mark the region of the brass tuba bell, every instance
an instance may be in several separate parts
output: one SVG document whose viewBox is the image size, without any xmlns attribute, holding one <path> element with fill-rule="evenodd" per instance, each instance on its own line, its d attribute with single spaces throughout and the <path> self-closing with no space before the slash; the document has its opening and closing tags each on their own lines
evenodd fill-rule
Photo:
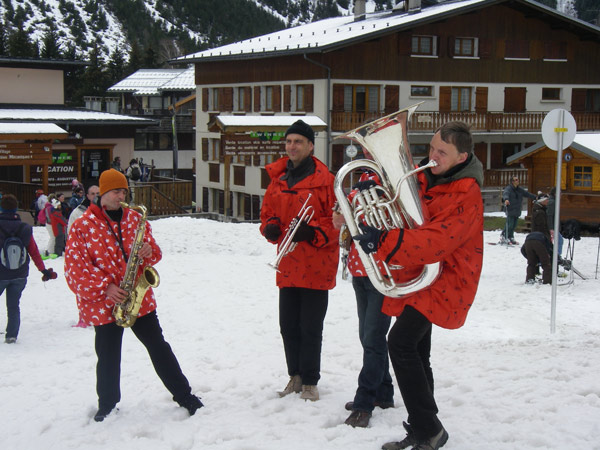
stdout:
<svg viewBox="0 0 600 450">
<path fill-rule="evenodd" d="M 347 132 L 335 139 L 349 139 L 359 144 L 373 157 L 373 161 L 364 159 L 352 161 L 346 164 L 338 171 L 334 184 L 334 188 L 340 211 L 343 215 L 352 237 L 362 233 L 358 224 L 364 223 L 375 228 L 389 230 L 399 228 L 416 228 L 427 222 L 419 193 L 415 173 L 437 165 L 434 161 L 415 169 L 410 150 L 407 134 L 408 120 L 419 105 L 417 104 Z M 366 273 L 375 288 L 384 295 L 391 297 L 399 297 L 419 291 L 427 287 L 439 276 L 441 269 L 440 263 L 427 264 L 416 279 L 403 283 L 394 282 L 392 271 L 402 269 L 402 267 L 389 265 L 377 257 L 377 252 L 366 254 L 358 244 L 357 251 L 365 267 Z M 343 188 L 346 177 L 353 171 L 367 169 L 373 172 L 379 177 L 381 184 L 356 193 L 350 203 Z"/>
</svg>

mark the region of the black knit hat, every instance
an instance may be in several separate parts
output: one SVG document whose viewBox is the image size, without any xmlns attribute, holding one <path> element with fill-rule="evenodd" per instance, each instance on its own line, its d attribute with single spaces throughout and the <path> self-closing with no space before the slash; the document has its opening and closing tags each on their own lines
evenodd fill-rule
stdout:
<svg viewBox="0 0 600 450">
<path fill-rule="evenodd" d="M 289 127 L 285 134 L 285 138 L 290 134 L 297 134 L 301 135 L 305 137 L 314 144 L 314 132 L 310 125 L 301 120 L 298 120 Z"/>
</svg>

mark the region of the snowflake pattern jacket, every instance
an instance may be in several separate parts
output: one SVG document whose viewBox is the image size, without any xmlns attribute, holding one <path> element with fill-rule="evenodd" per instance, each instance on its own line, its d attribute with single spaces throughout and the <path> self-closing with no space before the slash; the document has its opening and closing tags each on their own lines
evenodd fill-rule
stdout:
<svg viewBox="0 0 600 450">
<path fill-rule="evenodd" d="M 305 201 L 309 193 L 313 195 L 309 203 L 314 209 L 314 215 L 309 224 L 315 228 L 315 237 L 312 242 L 299 242 L 294 251 L 282 258 L 276 277 L 277 287 L 300 287 L 321 290 L 329 290 L 335 286 L 339 255 L 339 232 L 333 226 L 332 217 L 335 198 L 333 187 L 334 178 L 325 165 L 315 158 L 315 173 L 300 181 L 291 188 L 287 188 L 287 182 L 280 178 L 285 174 L 288 158 L 284 157 L 265 167 L 271 179 L 264 197 L 261 213 L 261 224 L 260 231 L 264 234 L 264 229 L 274 218 L 278 218 L 282 233 L 277 242 L 278 246 L 284 238 L 288 225 L 295 217 Z"/>
<path fill-rule="evenodd" d="M 107 286 L 112 283 L 119 286 L 125 274 L 127 264 L 118 241 L 120 235 L 125 252 L 129 257 L 141 216 L 138 212 L 124 207 L 122 219 L 119 223 L 112 221 L 99 206 L 92 204 L 86 211 L 73 225 L 70 231 L 65 253 L 65 278 L 71 290 L 76 294 L 78 307 L 82 318 L 90 325 L 102 325 L 114 322 L 113 311 L 114 303 L 106 297 Z M 160 261 L 162 254 L 152 235 L 150 223 L 147 221 L 143 240 L 152 246 L 152 257 L 142 261 L 138 270 L 138 278 L 144 267 L 154 265 Z M 139 313 L 140 318 L 156 309 L 156 302 L 152 288 L 148 288 Z"/>
</svg>

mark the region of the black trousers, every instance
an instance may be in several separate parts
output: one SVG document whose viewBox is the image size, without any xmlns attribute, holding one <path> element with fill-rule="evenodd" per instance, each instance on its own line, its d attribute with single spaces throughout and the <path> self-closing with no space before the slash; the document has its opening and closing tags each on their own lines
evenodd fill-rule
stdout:
<svg viewBox="0 0 600 450">
<path fill-rule="evenodd" d="M 301 375 L 303 385 L 317 385 L 320 378 L 320 366 L 323 324 L 328 304 L 328 291 L 303 288 L 288 287 L 280 289 L 279 304 L 279 314 L 280 330 L 282 337 L 289 376 Z"/>
<path fill-rule="evenodd" d="M 531 239 L 524 242 L 524 252 L 525 250 L 528 265 L 526 271 L 526 281 L 535 280 L 538 263 L 542 266 L 543 273 L 542 278 L 543 284 L 552 284 L 552 260 L 550 255 L 543 242 L 538 240 Z"/>
<path fill-rule="evenodd" d="M 155 370 L 162 382 L 173 396 L 173 400 L 177 402 L 182 401 L 191 394 L 191 388 L 187 379 L 184 375 L 176 358 L 170 346 L 164 339 L 157 315 L 155 311 L 147 315 L 138 318 L 131 329 L 140 342 L 146 347 Z M 98 359 L 96 370 L 97 382 L 96 386 L 99 402 L 99 407 L 112 407 L 118 403 L 121 397 L 120 386 L 120 372 L 122 337 L 124 329 L 114 323 L 103 325 L 95 327 L 95 348 Z"/>
<path fill-rule="evenodd" d="M 428 319 L 415 309 L 407 305 L 398 318 L 388 334 L 388 346 L 390 358 L 397 380 L 398 386 L 408 413 L 408 421 L 418 439 L 425 439 L 435 435 L 442 429 L 442 425 L 437 417 L 438 409 L 434 397 L 434 381 L 430 361 L 432 324 Z"/>
</svg>

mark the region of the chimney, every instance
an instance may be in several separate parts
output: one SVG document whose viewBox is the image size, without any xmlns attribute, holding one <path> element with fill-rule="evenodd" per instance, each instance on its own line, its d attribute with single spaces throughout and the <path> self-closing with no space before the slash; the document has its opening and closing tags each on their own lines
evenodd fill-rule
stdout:
<svg viewBox="0 0 600 450">
<path fill-rule="evenodd" d="M 421 11 L 421 0 L 407 0 L 407 12 L 410 13 L 416 13 Z"/>
<path fill-rule="evenodd" d="M 363 20 L 366 18 L 366 1 L 364 0 L 354 0 L 354 20 L 355 22 Z"/>
</svg>

